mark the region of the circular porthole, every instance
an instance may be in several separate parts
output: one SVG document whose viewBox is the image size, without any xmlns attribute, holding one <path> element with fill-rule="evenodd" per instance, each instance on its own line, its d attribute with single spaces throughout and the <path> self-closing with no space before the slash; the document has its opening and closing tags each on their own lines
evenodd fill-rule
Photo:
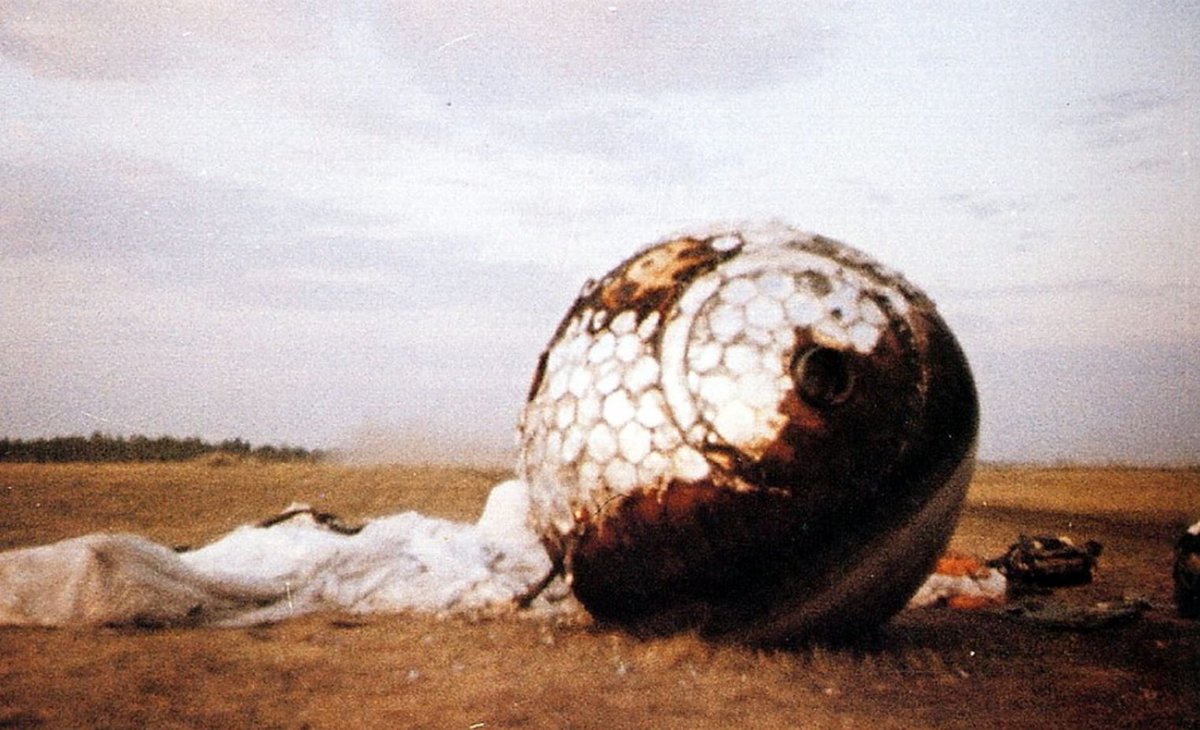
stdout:
<svg viewBox="0 0 1200 730">
<path fill-rule="evenodd" d="M 799 395 L 804 401 L 817 408 L 827 408 L 843 402 L 848 398 L 853 388 L 853 376 L 850 369 L 849 357 L 845 352 L 831 348 L 818 346 L 796 353 L 791 368 L 791 373 Z"/>
</svg>

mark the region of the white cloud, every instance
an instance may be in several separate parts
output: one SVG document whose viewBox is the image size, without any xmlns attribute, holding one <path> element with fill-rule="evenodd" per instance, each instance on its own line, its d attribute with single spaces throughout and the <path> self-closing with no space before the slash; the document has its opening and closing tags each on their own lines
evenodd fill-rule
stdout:
<svg viewBox="0 0 1200 730">
<path fill-rule="evenodd" d="M 15 0 L 7 3 L 0 24 L 0 51 L 44 75 L 80 78 L 149 80 L 174 71 L 227 67 L 226 57 L 236 52 L 286 56 L 315 49 L 325 38 L 324 30 L 333 13 L 322 3 L 295 1 L 256 6 L 230 0 L 175 0 L 169 4 L 144 0 L 115 0 L 103 3 L 80 3 L 69 0 Z"/>
<path fill-rule="evenodd" d="M 699 3 L 394 2 L 345 5 L 292 1 L 260 7 L 188 2 L 10 3 L 0 25 L 0 251 L 12 295 L 0 315 L 38 396 L 0 407 L 0 431 L 90 430 L 73 398 L 133 429 L 208 430 L 215 436 L 248 435 L 238 424 L 300 440 L 332 438 L 370 418 L 404 430 L 472 401 L 495 423 L 511 421 L 537 351 L 581 283 L 662 234 L 709 220 L 778 217 L 866 248 L 928 289 L 981 364 L 993 424 L 1020 416 L 1004 403 L 1021 387 L 993 364 L 1012 351 L 1105 347 L 1115 338 L 1149 349 L 1196 340 L 1200 173 L 1196 166 L 1196 16 L 1183 6 L 1097 5 L 914 6 Z"/>
<path fill-rule="evenodd" d="M 784 71 L 810 71 L 820 60 L 827 31 L 816 18 L 785 4 L 608 2 L 439 2 L 399 0 L 387 4 L 380 33 L 387 47 L 404 63 L 409 63 L 426 82 L 451 100 L 467 103 L 540 104 L 595 91 L 652 94 L 674 89 L 736 89 L 772 82 Z"/>
</svg>

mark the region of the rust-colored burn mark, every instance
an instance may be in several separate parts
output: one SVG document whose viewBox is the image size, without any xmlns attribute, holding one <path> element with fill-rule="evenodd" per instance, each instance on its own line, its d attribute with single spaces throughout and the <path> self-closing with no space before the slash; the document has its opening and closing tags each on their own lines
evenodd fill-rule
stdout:
<svg viewBox="0 0 1200 730">
<path fill-rule="evenodd" d="M 777 433 L 776 437 L 764 446 L 759 453 L 759 462 L 768 464 L 785 465 L 792 464 L 802 458 L 800 448 L 804 439 L 798 438 L 799 433 L 821 436 L 825 427 L 825 420 L 814 409 L 801 401 L 794 391 L 788 391 L 779 407 L 779 411 L 786 419 Z"/>
<path fill-rule="evenodd" d="M 586 310 L 601 311 L 614 315 L 626 310 L 635 311 L 639 322 L 654 311 L 666 318 L 675 301 L 695 278 L 711 271 L 740 252 L 740 245 L 724 251 L 712 247 L 711 240 L 686 237 L 659 244 L 632 256 L 599 281 L 589 280 L 551 338 L 551 346 L 560 340 L 570 323 Z M 593 321 L 587 326 L 594 332 L 604 328 Z"/>
<path fill-rule="evenodd" d="M 797 280 L 799 284 L 806 288 L 814 295 L 818 297 L 823 297 L 828 295 L 832 290 L 832 284 L 827 276 L 817 271 L 804 271 L 797 275 Z"/>
<path fill-rule="evenodd" d="M 744 481 L 769 489 L 782 489 L 803 502 L 813 519 L 826 519 L 835 514 L 865 510 L 880 493 L 894 466 L 901 460 L 914 433 L 925 426 L 919 416 L 925 377 L 907 323 L 896 317 L 870 354 L 820 347 L 806 329 L 797 329 L 794 360 L 786 364 L 795 381 L 777 407 L 782 423 L 773 440 L 755 449 L 754 458 L 739 462 L 732 473 Z M 809 384 L 804 366 L 814 364 L 813 353 L 835 364 L 846 371 L 837 373 L 838 392 L 831 395 L 829 383 Z M 834 377 L 826 372 L 820 378 Z"/>
<path fill-rule="evenodd" d="M 803 516 L 788 495 L 776 492 L 731 490 L 708 479 L 692 482 L 675 479 L 663 487 L 643 489 L 614 500 L 598 519 L 582 524 L 575 540 L 570 569 L 577 598 L 598 618 L 627 620 L 650 615 L 663 608 L 698 602 L 724 601 L 738 595 L 741 589 L 760 585 L 782 565 L 784 554 L 794 553 L 805 531 Z"/>
<path fill-rule="evenodd" d="M 782 464 L 790 463 L 799 458 L 797 439 L 788 437 L 798 431 L 818 435 L 823 434 L 826 429 L 826 418 L 822 412 L 802 399 L 795 386 L 786 392 L 775 408 L 780 418 L 774 436 L 736 444 L 736 450 L 726 446 L 711 448 L 705 451 L 710 460 L 718 463 L 732 474 L 761 474 L 754 465 L 759 462 Z M 811 333 L 807 328 L 796 328 L 794 332 L 795 342 L 794 350 L 785 354 L 781 366 L 785 372 L 794 372 L 795 353 L 802 353 L 815 347 Z M 734 452 L 732 458 L 727 452 Z"/>
<path fill-rule="evenodd" d="M 665 312 L 686 285 L 700 275 L 710 271 L 735 254 L 738 250 L 724 251 L 715 250 L 706 239 L 681 238 L 651 248 L 634 257 L 616 270 L 610 280 L 596 291 L 597 305 L 612 312 L 635 310 L 641 317 L 652 311 Z"/>
<path fill-rule="evenodd" d="M 733 448 L 723 444 L 712 444 L 707 446 L 703 449 L 704 455 L 709 462 L 728 472 L 732 473 L 736 468 L 737 464 L 744 459 L 739 450 Z"/>
<path fill-rule="evenodd" d="M 526 402 L 530 402 L 535 398 L 540 388 L 545 376 L 549 353 L 544 350 L 540 355 L 538 359 L 527 396 Z"/>
</svg>

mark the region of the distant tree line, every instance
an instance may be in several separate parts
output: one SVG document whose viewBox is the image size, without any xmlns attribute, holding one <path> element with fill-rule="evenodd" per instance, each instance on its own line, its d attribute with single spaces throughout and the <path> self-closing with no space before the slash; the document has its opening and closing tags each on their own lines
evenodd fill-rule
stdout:
<svg viewBox="0 0 1200 730">
<path fill-rule="evenodd" d="M 30 439 L 31 440 L 0 438 L 0 462 L 29 462 L 48 463 L 71 462 L 150 462 L 183 461 L 213 454 L 220 454 L 274 462 L 317 461 L 324 456 L 324 452 L 297 447 L 262 445 L 256 447 L 239 438 L 225 440 L 215 444 L 194 437 L 182 439 L 168 436 L 154 438 L 138 435 L 129 437 L 111 436 L 95 431 L 90 437 L 70 436 Z"/>
</svg>

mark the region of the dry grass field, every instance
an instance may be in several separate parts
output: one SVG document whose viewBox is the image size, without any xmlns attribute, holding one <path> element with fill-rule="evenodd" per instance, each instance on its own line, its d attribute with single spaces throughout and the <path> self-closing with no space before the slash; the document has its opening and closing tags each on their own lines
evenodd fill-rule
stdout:
<svg viewBox="0 0 1200 730">
<path fill-rule="evenodd" d="M 583 618 L 553 621 L 511 617 L 474 620 L 405 615 L 356 617 L 324 614 L 251 629 L 0 629 L 0 727 L 266 727 L 595 728 L 656 727 L 1192 727 L 1200 721 L 1200 623 L 1178 619 L 1171 608 L 1170 551 L 1177 531 L 1200 516 L 1200 471 L 984 468 L 977 476 L 952 547 L 989 558 L 1002 552 L 1020 532 L 1065 535 L 1104 543 L 1099 578 L 1092 586 L 1060 590 L 1039 600 L 1079 605 L 1126 596 L 1145 596 L 1152 607 L 1132 623 L 1089 632 L 1051 628 L 1001 610 L 967 611 L 928 609 L 903 612 L 879 633 L 850 646 L 768 651 L 703 642 L 691 634 L 642 638 Z M 92 531 L 132 531 L 170 545 L 205 543 L 237 525 L 272 514 L 294 499 L 355 519 L 410 509 L 473 521 L 488 490 L 504 473 L 442 468 L 234 464 L 211 460 L 179 465 L 0 465 L 0 549 L 44 543 Z"/>
</svg>

